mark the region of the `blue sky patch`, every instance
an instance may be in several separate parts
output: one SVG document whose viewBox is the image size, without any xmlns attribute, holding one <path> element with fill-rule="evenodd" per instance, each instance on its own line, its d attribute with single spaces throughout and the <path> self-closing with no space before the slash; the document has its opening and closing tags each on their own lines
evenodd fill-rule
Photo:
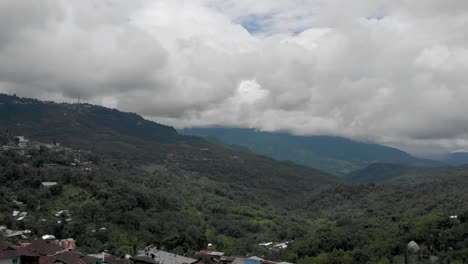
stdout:
<svg viewBox="0 0 468 264">
<path fill-rule="evenodd" d="M 242 17 L 239 22 L 246 30 L 253 34 L 258 33 L 268 32 L 271 28 L 273 23 L 273 16 L 271 15 L 247 15 L 249 16 Z"/>
</svg>

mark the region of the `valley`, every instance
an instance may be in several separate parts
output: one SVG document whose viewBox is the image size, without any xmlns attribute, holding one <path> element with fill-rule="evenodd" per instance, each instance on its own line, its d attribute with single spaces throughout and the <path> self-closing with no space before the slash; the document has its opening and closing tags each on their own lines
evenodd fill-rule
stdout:
<svg viewBox="0 0 468 264">
<path fill-rule="evenodd" d="M 62 104 L 12 96 L 0 95 L 1 154 L 0 159 L 0 196 L 3 202 L 0 206 L 0 225 L 11 231 L 21 231 L 20 235 L 2 238 L 12 243 L 27 242 L 49 234 L 59 239 L 74 238 L 80 251 L 93 254 L 106 250 L 118 256 L 138 254 L 137 250 L 152 244 L 167 251 L 195 258 L 200 250 L 222 251 L 228 256 L 259 256 L 270 261 L 299 263 L 402 263 L 406 253 L 414 262 L 426 263 L 430 259 L 463 263 L 468 242 L 467 168 L 462 166 L 439 166 L 420 164 L 382 163 L 375 162 L 343 178 L 289 161 L 279 161 L 254 153 L 247 149 L 199 137 L 179 134 L 175 129 L 146 120 L 137 115 L 93 105 Z M 421 248 L 417 252 L 407 253 L 407 245 L 413 241 Z M 264 244 L 278 244 L 288 242 L 287 246 L 272 249 Z M 14 211 L 28 212 L 22 220 L 13 215 Z"/>
</svg>

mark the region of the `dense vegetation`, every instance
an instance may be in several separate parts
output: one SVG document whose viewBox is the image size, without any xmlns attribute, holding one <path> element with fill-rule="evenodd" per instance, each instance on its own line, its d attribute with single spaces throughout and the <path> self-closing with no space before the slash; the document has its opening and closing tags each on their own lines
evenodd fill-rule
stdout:
<svg viewBox="0 0 468 264">
<path fill-rule="evenodd" d="M 47 234 L 52 234 L 59 238 L 75 237 L 81 249 L 90 253 L 107 249 L 118 254 L 131 253 L 135 247 L 141 248 L 146 245 L 152 243 L 180 253 L 193 253 L 197 250 L 204 249 L 209 241 L 229 253 L 239 254 L 253 251 L 252 247 L 262 240 L 274 240 L 295 239 L 304 220 L 296 220 L 287 215 L 285 208 L 298 205 L 289 203 L 293 200 L 285 199 L 277 206 L 273 206 L 275 195 L 267 195 L 265 190 L 246 184 L 230 182 L 215 181 L 204 175 L 193 171 L 186 171 L 171 163 L 140 167 L 136 167 L 124 161 L 109 161 L 90 153 L 58 147 L 50 148 L 42 146 L 29 149 L 20 155 L 16 150 L 5 150 L 0 157 L 0 194 L 2 201 L 0 212 L 0 224 L 6 224 L 10 229 L 32 230 L 35 237 Z M 18 221 L 10 214 L 15 210 L 27 211 L 29 215 L 22 221 Z M 40 187 L 43 181 L 59 182 L 59 185 L 50 188 Z M 57 217 L 54 214 L 61 210 L 69 210 L 71 216 Z M 69 166 L 77 160 L 87 163 L 87 166 Z M 26 207 L 18 207 L 13 201 L 23 202 Z M 276 191 L 281 193 L 281 187 Z M 65 221 L 69 217 L 72 221 Z"/>
<path fill-rule="evenodd" d="M 300 254 L 313 263 L 376 263 L 380 260 L 385 259 L 391 260 L 396 263 L 403 263 L 407 242 L 414 240 L 421 246 L 422 250 L 412 257 L 421 261 L 411 263 L 428 263 L 429 256 L 438 256 L 442 264 L 449 259 L 460 261 L 455 263 L 465 263 L 468 252 L 468 195 L 466 191 L 468 186 L 466 177 L 442 182 L 432 182 L 410 185 L 379 185 L 371 184 L 351 186 L 343 185 L 338 185 L 312 195 L 305 204 L 305 209 L 317 223 L 316 229 L 309 235 L 309 239 L 295 244 L 291 254 Z M 449 215 L 458 215 L 458 219 L 450 219 Z M 317 256 L 308 258 L 304 256 Z M 341 260 L 332 260 L 337 258 Z"/>
<path fill-rule="evenodd" d="M 45 103 L 34 100 L 3 96 L 0 106 L 0 127 L 9 128 L 9 133 L 0 134 L 0 144 L 12 142 L 12 135 L 22 134 L 47 143 L 56 141 L 74 149 L 46 146 L 31 148 L 23 153 L 13 150 L 5 150 L 0 157 L 0 200 L 0 224 L 5 223 L 12 229 L 30 229 L 34 236 L 50 233 L 60 238 L 75 237 L 81 251 L 94 252 L 106 249 L 118 254 L 127 253 L 148 243 L 154 243 L 176 252 L 190 254 L 212 242 L 215 249 L 224 251 L 228 254 L 250 254 L 300 263 L 403 263 L 408 242 L 414 240 L 422 247 L 418 254 L 408 254 L 413 263 L 427 263 L 430 256 L 439 258 L 440 262 L 462 263 L 468 254 L 468 167 L 425 168 L 406 166 L 397 167 L 392 173 L 384 173 L 377 166 L 362 182 L 382 176 L 393 184 L 364 183 L 358 184 L 345 183 L 330 175 L 291 163 L 279 162 L 242 150 L 204 141 L 198 138 L 178 135 L 173 129 L 144 120 L 140 117 L 100 107 Z M 295 240 L 287 249 L 273 250 L 257 245 L 261 242 Z M 19 207 L 14 200 L 24 202 L 28 216 L 22 221 L 17 221 L 10 213 Z M 53 215 L 60 210 L 70 210 L 72 221 Z M 60 185 L 49 189 L 41 187 L 41 181 L 57 181 Z M 70 166 L 75 160 L 90 161 L 89 165 Z M 384 170 L 392 171 L 392 164 L 385 164 Z M 458 215 L 457 219 L 450 219 L 449 215 Z"/>
<path fill-rule="evenodd" d="M 254 152 L 280 160 L 287 160 L 304 165 L 319 169 L 335 175 L 342 176 L 356 170 L 361 169 L 374 162 L 396 162 L 406 164 L 435 165 L 438 162 L 416 158 L 407 153 L 397 149 L 381 145 L 361 142 L 339 137 L 325 136 L 295 136 L 287 133 L 267 132 L 263 132 L 252 129 L 230 128 L 192 128 L 182 130 L 183 133 L 217 139 L 227 144 L 232 144 L 245 147 Z"/>
<path fill-rule="evenodd" d="M 345 179 L 351 182 L 356 182 L 363 183 L 367 182 L 382 183 L 393 183 L 391 184 L 400 183 L 419 183 L 437 181 L 445 181 L 454 178 L 459 178 L 468 177 L 468 166 L 451 166 L 429 167 L 413 166 L 400 164 L 384 163 L 374 163 L 363 169 L 351 173 L 345 176 Z"/>
</svg>

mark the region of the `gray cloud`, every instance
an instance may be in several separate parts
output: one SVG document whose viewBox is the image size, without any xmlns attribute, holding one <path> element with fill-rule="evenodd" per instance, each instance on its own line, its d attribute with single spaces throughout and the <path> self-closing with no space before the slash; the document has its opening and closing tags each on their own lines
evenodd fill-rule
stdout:
<svg viewBox="0 0 468 264">
<path fill-rule="evenodd" d="M 464 102 L 468 95 L 468 36 L 464 32 L 468 25 L 468 3 L 456 0 L 441 1 L 435 0 L 362 0 L 352 1 L 328 0 L 274 1 L 212 0 L 107 1 L 5 0 L 0 3 L 0 91 L 47 99 L 70 101 L 80 97 L 90 102 L 137 112 L 151 119 L 177 126 L 222 125 L 253 127 L 266 130 L 285 130 L 300 134 L 316 134 L 339 135 L 398 146 L 417 154 L 427 154 L 468 148 L 468 105 Z"/>
</svg>

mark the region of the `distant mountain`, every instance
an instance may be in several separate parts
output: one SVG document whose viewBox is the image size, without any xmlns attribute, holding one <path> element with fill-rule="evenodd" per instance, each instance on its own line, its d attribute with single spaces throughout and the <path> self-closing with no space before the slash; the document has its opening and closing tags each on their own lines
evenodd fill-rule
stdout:
<svg viewBox="0 0 468 264">
<path fill-rule="evenodd" d="M 438 164 L 434 161 L 416 158 L 405 152 L 398 149 L 377 144 L 366 143 L 352 140 L 340 137 L 326 136 L 297 136 L 285 133 L 263 132 L 252 129 L 234 128 L 193 128 L 181 130 L 182 133 L 192 135 L 204 136 L 208 138 L 215 138 L 225 143 L 239 145 L 247 148 L 252 151 L 280 160 L 288 160 L 300 164 L 319 169 L 338 176 L 343 176 L 353 171 L 364 168 L 368 165 L 375 162 L 387 162 L 407 164 L 428 165 Z"/>
<path fill-rule="evenodd" d="M 414 169 L 414 167 L 407 165 L 403 164 L 387 163 L 374 163 L 362 169 L 352 172 L 344 177 L 347 180 L 353 182 L 357 182 L 361 183 L 366 182 L 386 182 L 391 181 L 400 176 Z"/>
<path fill-rule="evenodd" d="M 468 166 L 445 166 L 433 167 L 415 166 L 402 164 L 386 163 L 374 163 L 365 168 L 356 171 L 349 174 L 344 177 L 347 181 L 358 183 L 367 183 L 371 182 L 376 183 L 390 183 L 394 184 L 399 183 L 417 183 L 441 181 L 458 178 L 463 179 L 468 179 Z"/>
<path fill-rule="evenodd" d="M 443 161 L 448 164 L 453 165 L 463 165 L 468 164 L 468 152 L 452 152 L 454 153 L 450 153 Z"/>
</svg>

